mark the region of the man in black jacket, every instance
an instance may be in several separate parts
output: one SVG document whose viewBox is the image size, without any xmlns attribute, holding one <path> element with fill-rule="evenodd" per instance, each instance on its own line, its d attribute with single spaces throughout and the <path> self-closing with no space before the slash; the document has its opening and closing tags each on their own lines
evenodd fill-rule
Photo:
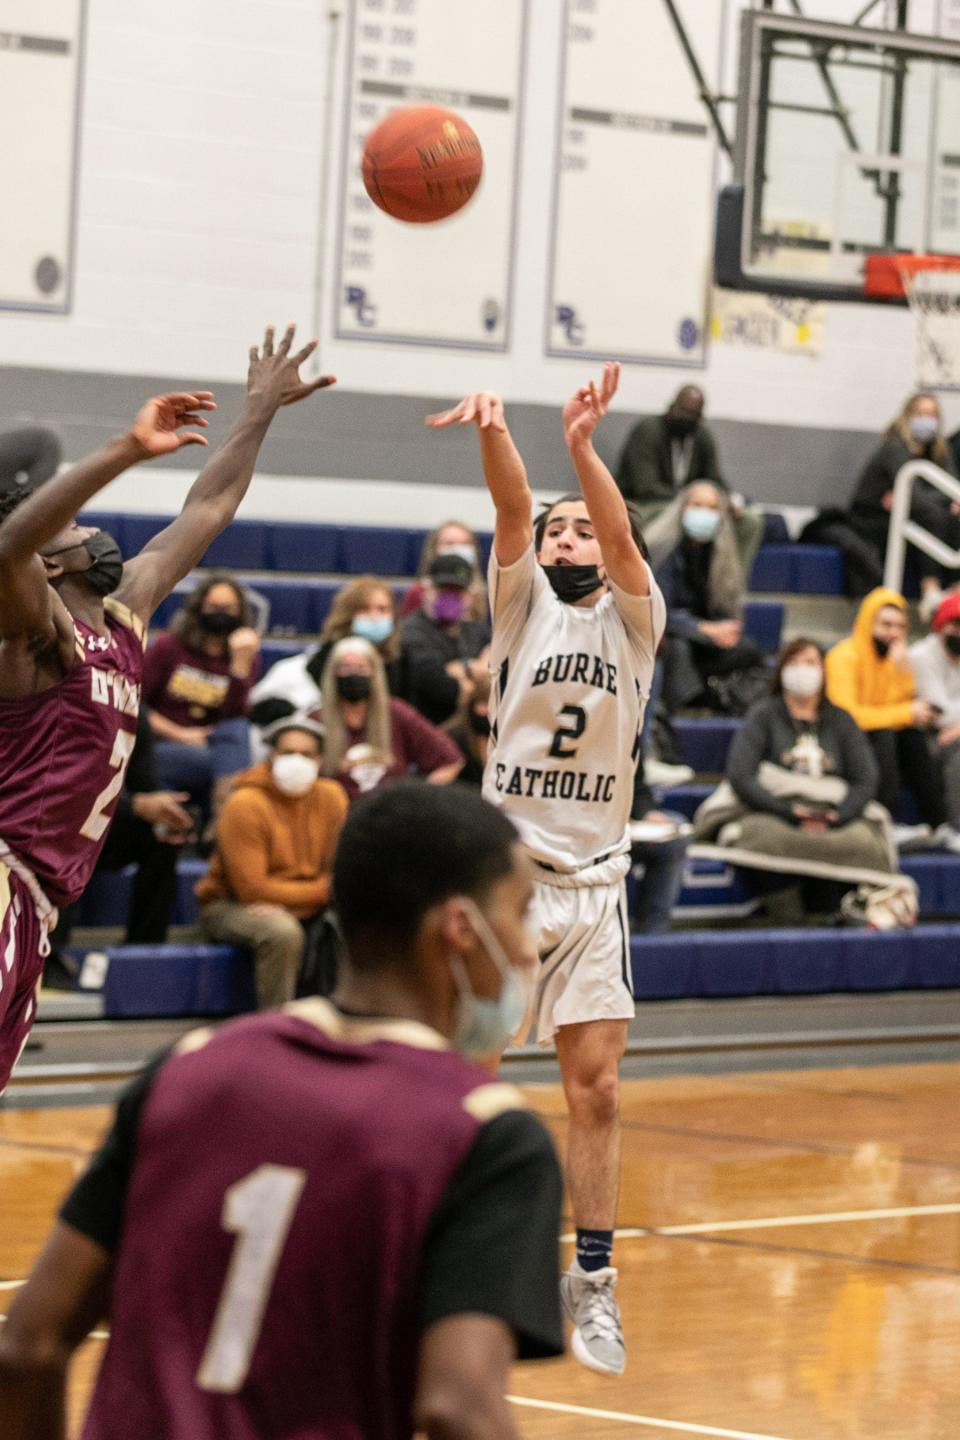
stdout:
<svg viewBox="0 0 960 1440">
<path fill-rule="evenodd" d="M 490 641 L 489 626 L 468 618 L 470 588 L 475 578 L 474 568 L 463 556 L 444 552 L 434 559 L 425 582 L 421 608 L 405 618 L 401 626 L 402 651 L 408 667 L 410 701 L 432 724 L 441 725 L 454 715 L 461 702 L 465 702 L 474 684 L 488 670 L 483 655 Z"/>
<path fill-rule="evenodd" d="M 624 497 L 635 504 L 644 526 L 662 512 L 684 486 L 698 480 L 708 480 L 725 490 L 730 489 L 721 473 L 715 439 L 703 421 L 705 398 L 700 387 L 689 385 L 680 388 L 664 415 L 645 417 L 629 433 L 621 454 L 616 474 L 617 485 Z M 763 515 L 746 509 L 742 496 L 732 496 L 731 501 L 739 556 L 747 582 L 763 531 Z"/>
</svg>

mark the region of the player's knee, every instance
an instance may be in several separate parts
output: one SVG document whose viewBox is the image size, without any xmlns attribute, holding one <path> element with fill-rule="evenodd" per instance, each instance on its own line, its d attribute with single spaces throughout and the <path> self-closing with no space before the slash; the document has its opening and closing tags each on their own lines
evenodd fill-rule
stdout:
<svg viewBox="0 0 960 1440">
<path fill-rule="evenodd" d="M 572 1116 L 591 1124 L 609 1124 L 615 1119 L 619 1111 L 619 1078 L 616 1070 L 604 1069 L 572 1077 L 565 1086 L 569 1108 Z"/>
</svg>

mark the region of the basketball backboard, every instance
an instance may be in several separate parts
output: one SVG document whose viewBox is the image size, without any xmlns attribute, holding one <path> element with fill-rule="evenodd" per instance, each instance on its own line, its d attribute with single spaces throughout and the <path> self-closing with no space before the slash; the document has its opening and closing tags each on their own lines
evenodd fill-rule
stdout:
<svg viewBox="0 0 960 1440">
<path fill-rule="evenodd" d="M 716 280 L 720 286 L 821 299 L 856 300 L 884 298 L 864 294 L 866 258 L 874 253 L 960 255 L 960 41 L 894 29 L 838 24 L 765 10 L 742 13 L 733 183 L 721 192 L 717 223 Z"/>
</svg>

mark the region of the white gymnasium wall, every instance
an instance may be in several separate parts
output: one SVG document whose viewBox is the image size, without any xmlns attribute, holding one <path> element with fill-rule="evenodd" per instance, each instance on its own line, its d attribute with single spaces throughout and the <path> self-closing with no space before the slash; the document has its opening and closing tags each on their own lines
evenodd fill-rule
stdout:
<svg viewBox="0 0 960 1440">
<path fill-rule="evenodd" d="M 325 135 L 323 94 L 332 5 L 323 0 L 184 0 L 88 0 L 74 309 L 68 317 L 0 313 L 0 365 L 227 379 L 241 378 L 247 347 L 266 321 L 296 318 L 309 330 L 313 314 L 323 153 L 328 146 L 330 201 L 337 197 L 346 25 L 341 21 L 333 132 Z M 454 395 L 483 384 L 524 402 L 560 402 L 580 378 L 584 362 L 543 356 L 545 286 L 561 43 L 562 0 L 531 0 L 512 352 L 502 356 L 331 340 L 333 247 L 328 238 L 322 332 L 324 362 L 349 390 L 408 395 Z M 712 345 L 704 370 L 634 365 L 625 369 L 619 406 L 628 411 L 656 410 L 685 378 L 704 383 L 713 417 L 840 430 L 875 430 L 897 409 L 912 380 L 913 330 L 906 312 L 855 305 L 829 308 L 823 352 L 818 358 Z M 738 0 L 729 0 L 725 89 L 734 84 Z M 852 0 L 818 0 L 816 14 L 849 20 Z M 641 283 L 669 285 L 669 255 L 658 272 Z M 596 234 L 595 263 L 604 266 L 604 235 Z M 623 175 L 623 187 L 643 187 L 643 175 Z M 618 0 L 626 7 L 660 5 L 662 0 Z M 947 403 L 949 418 L 960 421 L 960 403 Z M 676 206 L 703 203 L 677 193 Z"/>
</svg>

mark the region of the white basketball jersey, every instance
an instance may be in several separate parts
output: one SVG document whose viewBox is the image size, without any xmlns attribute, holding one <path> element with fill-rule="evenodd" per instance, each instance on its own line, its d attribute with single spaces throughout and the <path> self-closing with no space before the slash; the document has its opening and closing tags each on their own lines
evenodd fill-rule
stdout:
<svg viewBox="0 0 960 1440">
<path fill-rule="evenodd" d="M 656 650 L 665 627 L 665 604 L 651 573 L 649 597 L 629 596 L 613 584 L 595 607 L 578 607 L 558 600 L 531 548 L 511 567 L 500 567 L 492 553 L 488 577 L 493 618 L 491 736 L 483 787 L 484 798 L 503 808 L 517 826 L 531 858 L 551 870 L 569 874 L 586 870 L 612 855 L 625 855 L 630 847 L 627 834 L 643 716 L 651 684 Z"/>
</svg>

